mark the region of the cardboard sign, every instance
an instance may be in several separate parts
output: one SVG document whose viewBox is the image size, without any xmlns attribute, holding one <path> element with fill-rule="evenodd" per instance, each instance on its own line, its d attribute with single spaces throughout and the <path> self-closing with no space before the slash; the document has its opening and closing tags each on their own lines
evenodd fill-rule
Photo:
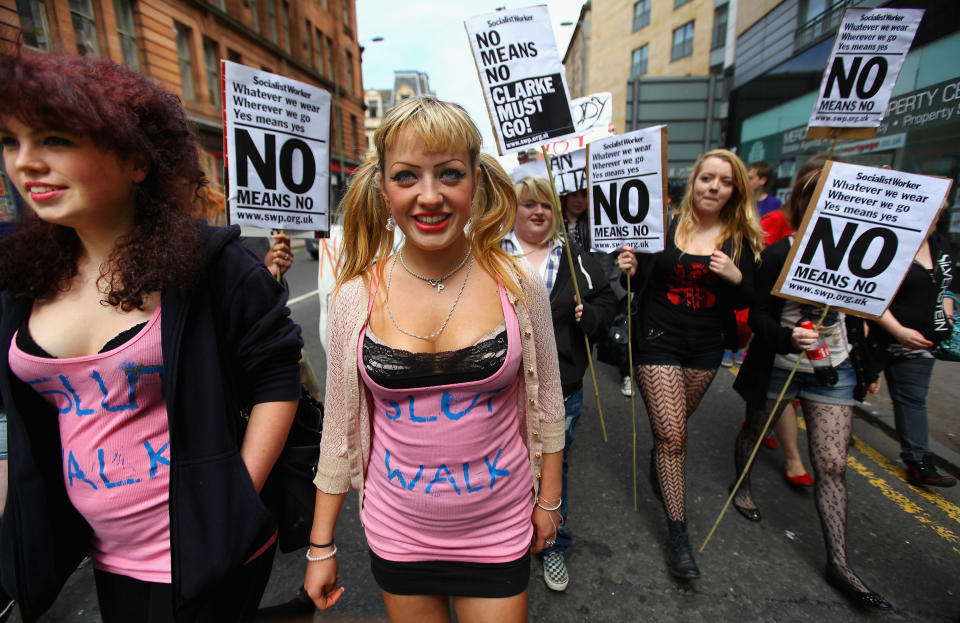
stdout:
<svg viewBox="0 0 960 623">
<path fill-rule="evenodd" d="M 583 148 L 592 141 L 614 135 L 610 130 L 612 123 L 612 95 L 608 92 L 602 92 L 571 100 L 571 113 L 573 117 L 576 134 L 572 137 L 548 143 L 543 146 L 548 154 L 562 155 Z"/>
<path fill-rule="evenodd" d="M 785 265 L 773 290 L 776 295 L 798 301 L 829 305 L 855 315 L 877 319 L 891 303 L 917 252 L 936 222 L 939 211 L 952 183 L 949 179 L 836 162 L 827 162 Z"/>
<path fill-rule="evenodd" d="M 666 180 L 663 174 L 666 167 L 667 149 L 667 126 L 656 126 L 596 141 L 588 148 L 589 211 L 593 251 L 611 252 L 625 245 L 632 247 L 636 252 L 653 253 L 663 250 L 666 227 L 664 200 L 666 193 Z"/>
<path fill-rule="evenodd" d="M 870 138 L 874 136 L 888 106 L 894 85 L 924 13 L 923 9 L 848 9 L 845 13 L 821 85 L 818 98 L 808 124 L 807 138 Z"/>
<path fill-rule="evenodd" d="M 320 88 L 284 77 L 223 60 L 225 166 L 228 173 L 228 202 L 230 223 L 265 229 L 327 231 L 329 227 L 329 154 L 330 93 Z"/>
<path fill-rule="evenodd" d="M 556 45 L 546 5 L 500 11 L 468 19 L 465 24 L 500 155 L 515 152 L 530 146 L 563 138 L 575 133 L 564 70 Z"/>
<path fill-rule="evenodd" d="M 558 195 L 563 195 L 587 188 L 586 175 L 586 149 L 581 149 L 571 153 L 549 156 L 549 160 L 554 178 L 554 184 Z M 550 179 L 545 160 L 535 160 L 519 165 L 513 170 L 512 177 L 515 183 L 526 177 L 535 175 Z"/>
</svg>

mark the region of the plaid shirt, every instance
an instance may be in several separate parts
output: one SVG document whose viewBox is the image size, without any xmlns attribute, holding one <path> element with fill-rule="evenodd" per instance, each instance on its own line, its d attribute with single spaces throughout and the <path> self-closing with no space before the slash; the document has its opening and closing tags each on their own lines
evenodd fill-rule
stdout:
<svg viewBox="0 0 960 623">
<path fill-rule="evenodd" d="M 533 267 L 542 279 L 548 292 L 552 292 L 552 289 L 562 257 L 563 251 L 563 242 L 558 238 L 554 238 L 550 243 L 552 246 L 541 266 L 537 267 Z M 501 248 L 508 253 L 514 256 L 522 258 L 530 264 L 513 230 L 511 230 L 508 234 L 501 242 Z"/>
</svg>

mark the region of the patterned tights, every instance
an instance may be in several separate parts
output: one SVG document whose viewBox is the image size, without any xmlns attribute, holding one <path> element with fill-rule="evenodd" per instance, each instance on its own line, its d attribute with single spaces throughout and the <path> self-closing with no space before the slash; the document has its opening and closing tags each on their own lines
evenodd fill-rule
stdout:
<svg viewBox="0 0 960 623">
<path fill-rule="evenodd" d="M 685 521 L 685 475 L 684 470 L 687 435 L 687 421 L 694 411 L 716 374 L 716 370 L 705 370 L 663 365 L 637 365 L 637 378 L 653 432 L 657 472 L 667 517 L 671 521 Z"/>
<path fill-rule="evenodd" d="M 826 404 L 803 399 L 802 406 L 807 429 L 810 458 L 815 477 L 815 502 L 824 536 L 828 563 L 839 575 L 847 580 L 858 590 L 869 590 L 849 567 L 846 554 L 845 537 L 847 501 L 845 478 L 846 456 L 852 428 L 853 407 Z M 774 401 L 769 400 L 765 412 L 748 408 L 745 426 L 738 435 L 735 446 L 735 463 L 738 477 L 761 431 L 767 415 L 773 409 Z M 737 493 L 734 501 L 739 505 L 748 508 L 756 508 L 750 486 L 750 477 L 748 473 Z M 771 427 L 776 423 L 786 405 L 783 403 Z"/>
</svg>

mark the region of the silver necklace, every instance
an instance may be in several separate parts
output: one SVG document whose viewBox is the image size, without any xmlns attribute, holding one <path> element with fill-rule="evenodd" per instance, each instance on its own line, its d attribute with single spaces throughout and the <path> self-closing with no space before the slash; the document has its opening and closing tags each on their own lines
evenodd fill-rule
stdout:
<svg viewBox="0 0 960 623">
<path fill-rule="evenodd" d="M 404 329 L 400 326 L 392 313 L 389 302 L 391 284 L 393 271 L 396 265 L 396 261 L 391 265 L 386 286 L 386 307 L 388 314 L 396 329 L 402 333 L 411 337 L 423 340 L 430 340 L 442 333 L 451 317 L 455 308 L 461 297 L 468 279 L 473 263 L 472 258 L 467 267 L 465 276 L 458 293 L 445 319 L 438 330 L 431 334 L 426 336 L 417 335 Z M 471 258 L 472 254 L 468 253 L 468 258 Z"/>
<path fill-rule="evenodd" d="M 406 264 L 403 255 L 403 248 L 401 248 L 399 254 L 400 262 L 402 266 L 410 275 L 427 282 L 430 286 L 436 288 L 439 295 L 445 288 L 442 281 L 452 276 L 460 270 L 472 255 L 472 248 L 468 249 L 468 252 L 457 266 L 449 272 L 441 277 L 437 278 L 430 278 L 419 274 L 411 270 Z"/>
</svg>

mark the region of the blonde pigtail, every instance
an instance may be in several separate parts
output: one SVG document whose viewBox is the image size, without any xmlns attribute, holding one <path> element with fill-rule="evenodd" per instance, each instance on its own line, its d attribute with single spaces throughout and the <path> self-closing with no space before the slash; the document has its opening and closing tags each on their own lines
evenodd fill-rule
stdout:
<svg viewBox="0 0 960 623">
<path fill-rule="evenodd" d="M 377 264 L 378 273 L 382 273 L 382 266 L 392 250 L 394 237 L 393 232 L 387 231 L 385 226 L 389 215 L 389 211 L 382 194 L 379 182 L 379 164 L 376 156 L 370 156 L 356 171 L 346 194 L 340 204 L 338 210 L 342 216 L 343 230 L 343 242 L 339 257 L 337 278 L 335 292 L 346 282 L 356 276 L 361 275 L 367 280 L 367 272 L 373 264 Z"/>
</svg>

